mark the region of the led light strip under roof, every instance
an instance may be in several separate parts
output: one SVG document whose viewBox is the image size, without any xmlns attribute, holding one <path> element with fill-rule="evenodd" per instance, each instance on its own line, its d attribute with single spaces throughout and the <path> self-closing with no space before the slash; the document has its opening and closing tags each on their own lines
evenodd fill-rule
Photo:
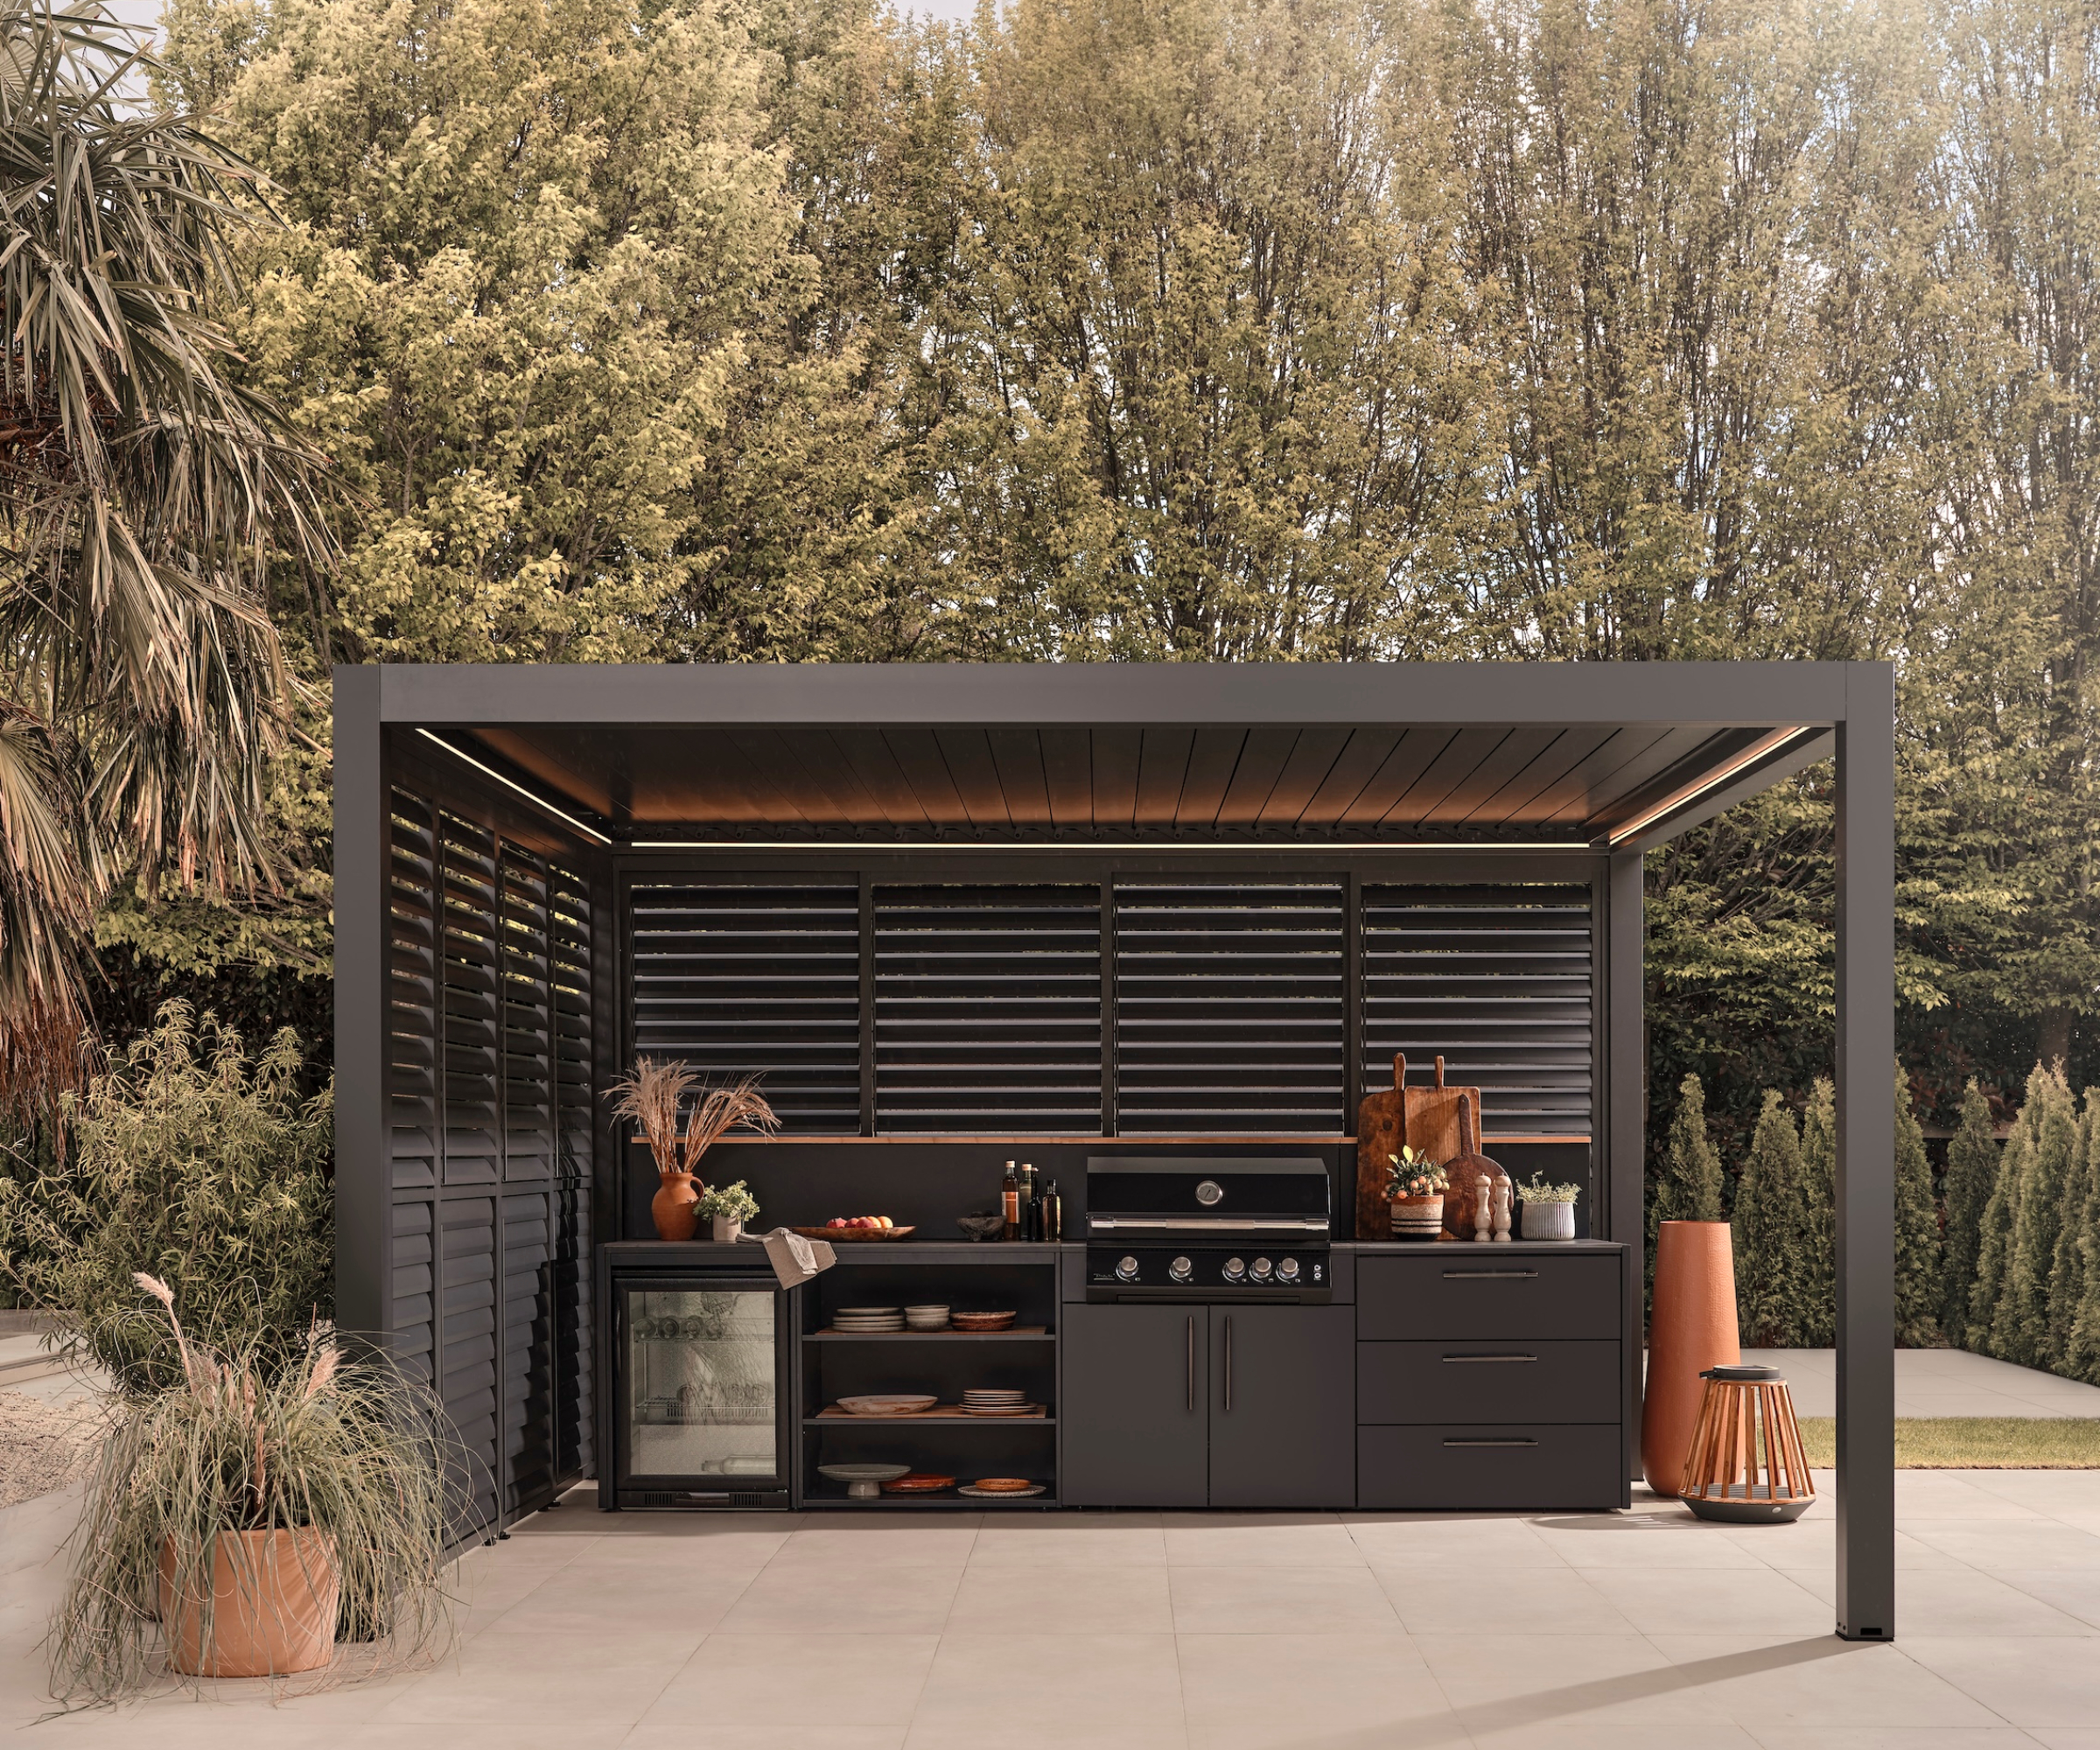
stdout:
<svg viewBox="0 0 2100 1750">
<path fill-rule="evenodd" d="M 614 843 L 610 837 L 569 815 L 538 794 L 427 730 L 418 727 L 416 732 L 446 752 L 511 790 L 546 813 L 560 820 L 600 844 L 610 846 Z"/>
<path fill-rule="evenodd" d="M 1764 736 L 1718 771 L 1684 788 L 1631 822 L 1609 833 L 1608 843 L 1614 847 L 1665 817 L 1687 806 L 1784 746 L 1801 738 L 1823 732 L 1815 725 L 1785 727 Z"/>
<path fill-rule="evenodd" d="M 860 850 L 900 851 L 966 850 L 1083 853 L 1100 851 L 1179 851 L 1208 854 L 1242 850 L 1392 850 L 1483 853 L 1505 850 L 1591 852 L 1593 847 L 1586 841 L 1452 843 L 1442 841 L 1256 840 L 1097 842 L 1094 841 L 988 841 L 955 839 L 896 841 L 839 839 L 777 841 L 737 840 L 679 841 L 632 841 L 628 849 L 654 850 Z"/>
</svg>

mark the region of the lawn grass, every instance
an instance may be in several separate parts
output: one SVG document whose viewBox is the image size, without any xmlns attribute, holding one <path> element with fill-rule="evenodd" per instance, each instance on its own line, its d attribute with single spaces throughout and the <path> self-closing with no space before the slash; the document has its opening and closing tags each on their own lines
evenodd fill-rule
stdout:
<svg viewBox="0 0 2100 1750">
<path fill-rule="evenodd" d="M 1896 1468 L 2063 1469 L 2100 1469 L 2100 1420 L 2070 1418 L 1937 1418 L 1896 1419 L 1894 1423 Z M 1810 1466 L 1825 1468 L 1836 1464 L 1835 1418 L 1803 1418 L 1799 1424 Z"/>
</svg>

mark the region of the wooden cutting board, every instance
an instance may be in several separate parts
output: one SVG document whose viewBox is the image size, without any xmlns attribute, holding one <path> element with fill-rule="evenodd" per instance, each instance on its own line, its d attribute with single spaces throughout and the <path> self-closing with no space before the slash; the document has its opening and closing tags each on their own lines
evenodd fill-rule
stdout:
<svg viewBox="0 0 2100 1750">
<path fill-rule="evenodd" d="M 1443 1056 L 1435 1058 L 1435 1082 L 1430 1087 L 1406 1087 L 1404 1055 L 1395 1055 L 1393 1088 L 1368 1095 L 1360 1104 L 1357 1129 L 1356 1236 L 1360 1239 L 1390 1240 L 1390 1209 L 1383 1191 L 1390 1166 L 1388 1156 L 1397 1154 L 1404 1142 L 1435 1165 L 1449 1161 L 1461 1153 L 1460 1110 L 1470 1102 L 1474 1135 L 1478 1135 L 1480 1089 L 1446 1085 Z"/>
</svg>

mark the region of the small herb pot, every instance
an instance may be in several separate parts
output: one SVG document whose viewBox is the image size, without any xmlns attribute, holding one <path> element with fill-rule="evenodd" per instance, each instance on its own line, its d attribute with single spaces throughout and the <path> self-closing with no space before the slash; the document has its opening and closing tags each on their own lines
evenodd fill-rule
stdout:
<svg viewBox="0 0 2100 1750">
<path fill-rule="evenodd" d="M 1392 1235 L 1395 1239 L 1434 1240 L 1441 1233 L 1444 1201 L 1443 1194 L 1399 1198 L 1390 1201 Z"/>
<path fill-rule="evenodd" d="M 1522 1236 L 1528 1241 L 1572 1241 L 1575 1236 L 1574 1206 L 1572 1202 L 1524 1202 L 1522 1207 Z"/>
<path fill-rule="evenodd" d="M 743 1222 L 741 1218 L 717 1214 L 710 1217 L 712 1240 L 718 1243 L 728 1243 L 737 1242 L 742 1235 Z"/>
</svg>

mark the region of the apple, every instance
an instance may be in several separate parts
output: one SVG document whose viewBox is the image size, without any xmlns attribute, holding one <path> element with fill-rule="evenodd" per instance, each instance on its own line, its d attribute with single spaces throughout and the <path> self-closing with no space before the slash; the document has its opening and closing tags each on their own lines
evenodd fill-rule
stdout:
<svg viewBox="0 0 2100 1750">
<path fill-rule="evenodd" d="M 845 1218 L 832 1218 L 825 1224 L 829 1227 L 836 1228 L 842 1228 L 849 1225 Z"/>
</svg>

